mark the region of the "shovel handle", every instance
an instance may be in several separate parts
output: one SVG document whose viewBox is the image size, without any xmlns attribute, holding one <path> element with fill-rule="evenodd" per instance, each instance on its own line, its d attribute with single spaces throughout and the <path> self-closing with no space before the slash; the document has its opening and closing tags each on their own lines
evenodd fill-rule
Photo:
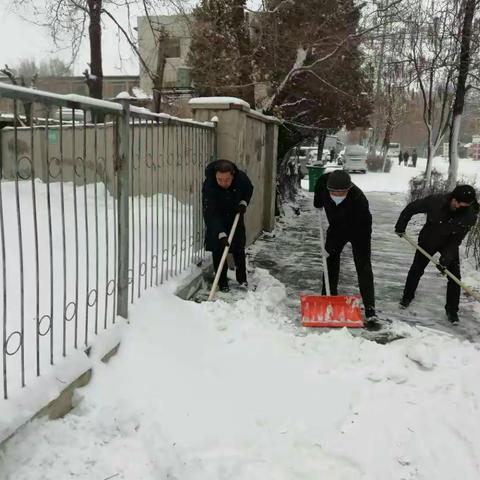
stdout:
<svg viewBox="0 0 480 480">
<path fill-rule="evenodd" d="M 210 293 L 208 299 L 209 301 L 213 300 L 218 284 L 220 277 L 222 271 L 228 254 L 230 244 L 231 244 L 240 217 L 240 213 L 237 213 L 234 220 L 230 233 L 228 237 L 228 246 L 226 246 L 222 255 L 220 263 L 218 268 L 216 274 Z"/>
<path fill-rule="evenodd" d="M 331 296 L 330 284 L 329 277 L 327 262 L 327 257 L 325 248 L 324 231 L 323 227 L 322 210 L 324 209 L 320 209 L 319 221 L 320 237 L 321 248 L 323 265 L 326 296 Z"/>
<path fill-rule="evenodd" d="M 454 275 L 450 271 L 445 268 L 444 270 L 445 274 L 461 287 L 466 293 L 474 298 L 480 302 L 480 294 L 475 291 L 462 282 Z M 416 249 L 432 262 L 436 267 L 442 265 L 433 258 L 433 257 L 414 241 L 410 236 L 403 232 L 402 237 Z"/>
</svg>

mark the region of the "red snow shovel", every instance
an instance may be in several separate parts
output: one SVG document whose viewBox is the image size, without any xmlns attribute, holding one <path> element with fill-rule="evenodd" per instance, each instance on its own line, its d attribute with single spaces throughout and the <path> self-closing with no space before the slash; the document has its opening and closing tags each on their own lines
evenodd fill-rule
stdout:
<svg viewBox="0 0 480 480">
<path fill-rule="evenodd" d="M 330 290 L 330 284 L 329 279 L 322 221 L 322 215 L 320 212 L 320 234 L 322 257 L 323 262 L 325 287 L 327 295 L 318 296 L 306 295 L 301 296 L 301 307 L 302 325 L 308 327 L 340 327 L 361 328 L 364 326 L 360 307 L 360 296 L 332 296 Z"/>
</svg>

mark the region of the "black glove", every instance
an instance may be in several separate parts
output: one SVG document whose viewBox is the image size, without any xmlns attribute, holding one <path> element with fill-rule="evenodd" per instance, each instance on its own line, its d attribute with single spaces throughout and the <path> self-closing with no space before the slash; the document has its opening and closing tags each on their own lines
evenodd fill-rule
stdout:
<svg viewBox="0 0 480 480">
<path fill-rule="evenodd" d="M 398 228 L 397 229 L 396 227 L 395 232 L 399 237 L 402 237 L 404 235 L 405 231 Z"/>
<path fill-rule="evenodd" d="M 441 275 L 445 275 L 445 271 L 451 263 L 451 257 L 447 254 L 443 254 L 442 256 L 441 254 L 439 261 L 439 265 L 437 265 L 437 269 L 443 274 Z"/>
<path fill-rule="evenodd" d="M 446 268 L 441 262 L 440 260 L 440 263 L 436 264 L 436 267 L 439 272 L 443 275 L 445 275 L 445 272 Z"/>
<path fill-rule="evenodd" d="M 245 204 L 240 203 L 237 208 L 237 212 L 241 214 L 242 215 L 244 215 L 246 212 L 246 208 L 247 208 Z"/>
<path fill-rule="evenodd" d="M 451 257 L 448 257 L 450 256 L 443 254 L 445 255 L 440 255 L 439 263 L 443 266 L 447 266 L 450 265 L 451 261 Z"/>
<path fill-rule="evenodd" d="M 223 250 L 224 249 L 230 246 L 228 241 L 228 237 L 226 236 L 222 236 L 224 237 L 219 238 L 219 242 Z"/>
</svg>

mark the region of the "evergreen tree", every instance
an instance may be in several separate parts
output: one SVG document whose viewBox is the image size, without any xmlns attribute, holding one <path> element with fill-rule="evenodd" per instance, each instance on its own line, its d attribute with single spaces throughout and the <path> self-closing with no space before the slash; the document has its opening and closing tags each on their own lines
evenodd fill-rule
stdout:
<svg viewBox="0 0 480 480">
<path fill-rule="evenodd" d="M 188 63 L 191 67 L 196 90 L 201 95 L 226 95 L 239 97 L 244 99 L 253 106 L 254 102 L 254 92 L 251 80 L 251 49 L 245 13 L 245 0 L 202 0 L 193 12 L 194 21 L 192 32 L 192 39 Z"/>
</svg>

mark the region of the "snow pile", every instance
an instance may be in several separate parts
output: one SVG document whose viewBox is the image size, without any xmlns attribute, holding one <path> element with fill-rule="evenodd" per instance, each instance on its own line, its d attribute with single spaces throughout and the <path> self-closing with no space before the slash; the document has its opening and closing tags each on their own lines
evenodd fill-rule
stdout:
<svg viewBox="0 0 480 480">
<path fill-rule="evenodd" d="M 147 94 L 146 92 L 139 87 L 134 86 L 132 89 L 132 92 L 135 98 L 140 99 L 147 100 L 152 98 L 152 95 Z"/>
<path fill-rule="evenodd" d="M 263 271 L 257 271 L 258 289 L 233 304 L 221 302 L 197 304 L 174 297 L 167 286 L 152 291 L 133 307 L 131 325 L 126 331 L 119 353 L 107 366 L 97 363 L 92 384 L 79 392 L 76 411 L 60 421 L 35 420 L 11 441 L 0 459 L 1 480 L 18 480 L 51 478 L 156 480 L 160 478 L 205 480 L 308 479 L 387 479 L 394 478 L 477 479 L 480 474 L 480 423 L 475 421 L 480 403 L 480 353 L 478 346 L 444 335 L 422 332 L 405 326 L 409 338 L 383 346 L 351 335 L 347 330 L 331 331 L 320 336 L 317 331 L 297 330 L 284 314 L 285 287 Z"/>
<path fill-rule="evenodd" d="M 7 343 L 8 352 L 14 352 L 19 344 L 19 333 L 22 329 L 21 321 L 23 308 L 23 353 L 21 348 L 14 354 L 6 356 L 0 372 L 0 382 L 7 378 L 9 396 L 21 389 L 21 369 L 23 360 L 26 385 L 37 381 L 37 340 L 38 344 L 38 361 L 42 375 L 49 370 L 51 352 L 55 363 L 65 355 L 76 354 L 76 349 L 91 344 L 96 335 L 114 326 L 116 297 L 107 292 L 113 292 L 116 280 L 115 259 L 117 245 L 116 230 L 116 203 L 103 183 L 75 186 L 70 182 L 59 183 L 46 184 L 36 179 L 35 184 L 39 267 L 37 279 L 34 239 L 35 233 L 31 182 L 19 182 L 19 195 L 21 207 L 23 270 L 23 283 L 21 283 L 15 183 L 2 182 L 2 198 L 4 213 L 6 260 L 6 319 L 0 323 L 0 338 L 11 338 Z M 173 235 L 183 234 L 184 238 L 190 238 L 193 225 L 193 206 L 178 201 L 170 194 L 157 194 L 148 199 L 138 196 L 132 197 L 130 226 L 133 233 L 141 232 L 142 249 L 136 248 L 131 267 L 134 272 L 132 288 L 136 297 L 147 285 L 164 279 L 172 276 L 173 272 L 186 267 L 194 250 L 190 245 L 178 256 L 173 255 Z M 157 271 L 151 268 L 151 257 L 169 249 L 168 261 Z M 49 227 L 48 188 L 50 193 L 52 227 L 51 236 Z M 39 334 L 37 335 L 36 309 L 37 301 L 39 308 Z M 65 314 L 68 320 L 64 321 L 64 291 L 68 308 Z M 139 273 L 142 264 L 146 265 L 146 278 Z M 88 238 L 84 220 L 87 216 L 89 225 Z M 4 310 L 3 296 L 0 296 L 0 311 Z M 0 274 L 0 292 L 4 289 L 3 278 Z M 64 260 L 67 283 L 63 284 Z M 65 258 L 63 251 L 64 232 L 66 249 Z M 26 294 L 22 305 L 22 285 Z M 148 242 L 148 248 L 142 247 L 146 238 Z M 62 221 L 62 204 L 66 211 Z M 39 285 L 38 298 L 36 292 L 37 280 Z M 62 345 L 65 331 L 65 351 Z M 0 439 L 3 438 L 0 420 Z M 51 244 L 52 260 L 49 254 Z"/>
</svg>

